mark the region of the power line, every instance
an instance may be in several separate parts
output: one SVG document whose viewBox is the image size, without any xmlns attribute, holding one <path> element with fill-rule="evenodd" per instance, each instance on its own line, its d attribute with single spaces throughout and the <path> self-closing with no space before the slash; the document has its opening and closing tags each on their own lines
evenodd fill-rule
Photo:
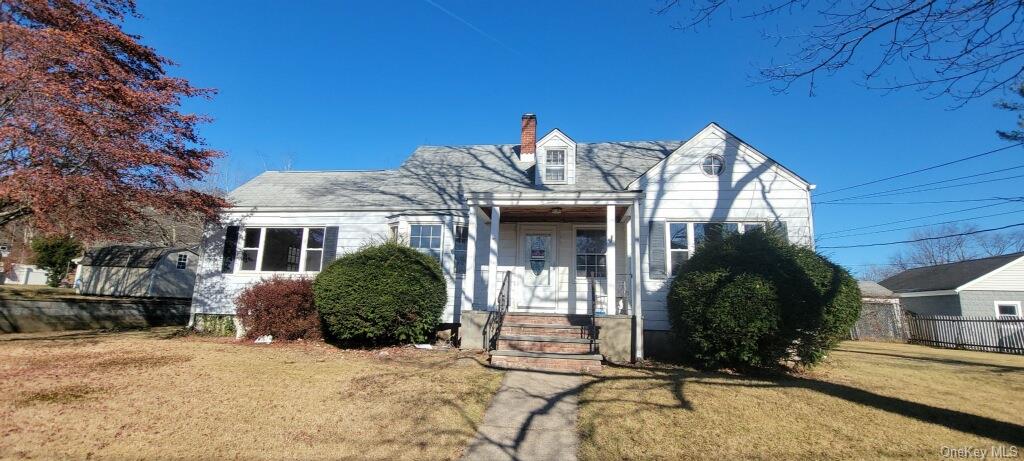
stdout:
<svg viewBox="0 0 1024 461">
<path fill-rule="evenodd" d="M 962 213 L 966 211 L 970 211 L 979 210 L 983 208 L 987 208 L 996 207 L 1000 205 L 1005 205 L 1012 202 L 1002 202 L 989 205 L 984 205 L 977 207 L 966 208 L 962 210 L 947 211 L 942 213 L 930 214 L 926 216 L 921 216 L 903 219 L 896 221 L 885 222 L 878 224 L 865 225 L 858 227 L 845 228 L 840 231 L 835 231 L 827 233 L 818 234 L 818 237 L 828 236 L 835 234 L 843 234 L 867 228 L 881 227 L 886 225 L 899 224 L 906 222 L 915 221 L 919 219 L 927 219 L 931 217 L 945 216 L 951 214 Z"/>
<path fill-rule="evenodd" d="M 946 183 L 983 176 L 1013 170 L 1024 168 L 1024 165 L 1017 166 L 994 170 L 959 177 L 919 184 L 881 191 L 852 196 L 829 200 L 824 202 L 816 202 L 816 204 L 823 204 L 860 198 L 868 198 L 889 195 L 899 195 L 897 194 L 887 194 L 893 192 L 904 191 L 910 189 Z M 980 184 L 986 182 L 992 182 L 1001 180 L 1012 179 L 1023 176 L 1014 176 L 1003 178 L 998 178 L 991 180 L 947 186 L 948 187 L 956 187 L 964 185 Z M 917 192 L 919 191 L 909 191 L 903 193 Z M 927 189 L 930 190 L 936 190 L 941 188 Z"/>
<path fill-rule="evenodd" d="M 941 236 L 907 240 L 867 244 L 832 246 L 821 246 L 816 248 L 823 249 L 843 249 L 869 247 L 884 246 L 908 243 L 913 243 L 955 237 L 971 235 L 988 232 L 1003 230 L 1016 227 L 1024 226 L 1024 223 L 1017 223 L 1001 227 L 979 230 L 955 234 Z"/>
<path fill-rule="evenodd" d="M 888 191 L 844 198 L 826 202 L 815 203 L 816 205 L 821 204 L 830 204 L 839 201 L 843 201 L 858 198 L 872 198 L 923 192 L 948 189 L 967 186 L 996 182 L 1020 178 L 1024 177 L 1024 175 L 1013 176 L 973 182 L 915 190 L 899 191 L 907 188 L 896 189 Z M 912 187 L 920 187 L 921 185 Z"/>
<path fill-rule="evenodd" d="M 820 196 L 861 187 L 889 180 L 939 168 L 996 153 L 1024 144 L 1023 142 L 1011 145 L 951 161 L 895 175 L 850 186 L 817 194 Z"/>
<path fill-rule="evenodd" d="M 961 219 L 927 224 L 890 229 L 868 232 L 843 235 L 820 238 L 819 241 L 833 239 L 869 235 L 921 228 L 926 227 L 948 224 L 957 223 L 969 220 L 981 219 L 1018 213 L 1024 212 L 1024 210 L 1014 210 L 1012 211 L 1004 212 Z"/>
<path fill-rule="evenodd" d="M 913 201 L 891 202 L 825 202 L 819 204 L 821 205 L 907 205 L 930 204 L 962 203 L 996 201 L 1024 201 L 1024 195 L 1017 197 L 997 197 L 974 199 L 946 200 L 926 201 Z"/>
</svg>

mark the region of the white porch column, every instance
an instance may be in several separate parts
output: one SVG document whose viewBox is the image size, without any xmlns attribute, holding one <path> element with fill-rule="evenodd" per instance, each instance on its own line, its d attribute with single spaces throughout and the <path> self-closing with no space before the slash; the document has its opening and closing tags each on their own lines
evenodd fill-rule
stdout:
<svg viewBox="0 0 1024 461">
<path fill-rule="evenodd" d="M 639 360 L 644 357 L 643 338 L 643 320 L 641 303 L 643 282 L 640 228 L 641 223 L 640 200 L 635 200 L 632 205 L 630 226 L 633 230 L 630 244 L 633 249 L 633 257 L 631 261 L 631 271 L 633 275 L 632 282 L 632 307 L 634 318 L 635 330 L 634 334 L 635 354 L 635 359 Z"/>
<path fill-rule="evenodd" d="M 496 301 L 500 282 L 497 278 L 498 250 L 499 246 L 500 210 L 500 206 L 492 206 L 491 213 L 490 234 L 488 256 L 487 310 L 493 311 L 497 311 Z"/>
<path fill-rule="evenodd" d="M 476 275 L 479 267 L 476 258 L 477 232 L 478 221 L 477 219 L 478 207 L 471 204 L 468 216 L 467 227 L 466 268 L 462 283 L 463 301 L 461 310 L 466 311 L 474 310 L 475 288 Z"/>
<path fill-rule="evenodd" d="M 606 249 L 606 280 L 607 284 L 606 293 L 606 315 L 615 314 L 617 297 L 616 294 L 616 235 L 616 205 L 608 205 L 606 217 L 606 238 L 607 242 Z"/>
</svg>

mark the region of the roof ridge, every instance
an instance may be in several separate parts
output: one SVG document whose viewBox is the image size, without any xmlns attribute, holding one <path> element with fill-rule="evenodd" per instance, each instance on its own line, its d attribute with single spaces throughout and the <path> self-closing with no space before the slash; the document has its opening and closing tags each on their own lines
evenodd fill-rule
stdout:
<svg viewBox="0 0 1024 461">
<path fill-rule="evenodd" d="M 1017 252 L 1013 253 L 1008 253 L 1000 255 L 987 256 L 982 258 L 969 259 L 958 261 L 944 263 L 926 266 L 921 266 L 909 269 L 905 271 L 912 271 L 920 269 L 934 268 L 943 266 L 988 260 L 992 259 L 1024 256 L 1024 252 Z"/>
</svg>

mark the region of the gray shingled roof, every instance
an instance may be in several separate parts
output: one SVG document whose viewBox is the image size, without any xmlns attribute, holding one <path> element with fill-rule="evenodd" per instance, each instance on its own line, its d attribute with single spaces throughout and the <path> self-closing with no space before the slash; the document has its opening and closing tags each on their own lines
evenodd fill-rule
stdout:
<svg viewBox="0 0 1024 461">
<path fill-rule="evenodd" d="M 228 197 L 238 207 L 338 208 L 340 204 L 353 209 L 370 208 L 418 209 L 461 208 L 465 194 L 472 192 L 501 192 L 545 190 L 606 192 L 623 190 L 634 180 L 682 145 L 684 141 L 645 141 L 637 142 L 577 143 L 576 184 L 539 187 L 533 183 L 533 163 L 518 162 L 518 145 L 420 146 L 398 169 L 373 171 L 265 172 L 234 190 Z"/>
<path fill-rule="evenodd" d="M 129 245 L 110 245 L 92 249 L 86 252 L 79 265 L 84 266 L 119 267 L 149 268 L 154 266 L 163 256 L 170 252 L 193 251 L 182 247 L 164 247 Z"/>
<path fill-rule="evenodd" d="M 879 282 L 879 284 L 895 292 L 900 293 L 946 290 L 952 290 L 991 272 L 1024 255 L 1024 253 L 1015 253 L 1005 255 L 938 265 L 909 269 Z"/>
<path fill-rule="evenodd" d="M 895 297 L 894 293 L 890 290 L 873 281 L 859 280 L 858 283 L 862 298 L 891 298 Z"/>
</svg>

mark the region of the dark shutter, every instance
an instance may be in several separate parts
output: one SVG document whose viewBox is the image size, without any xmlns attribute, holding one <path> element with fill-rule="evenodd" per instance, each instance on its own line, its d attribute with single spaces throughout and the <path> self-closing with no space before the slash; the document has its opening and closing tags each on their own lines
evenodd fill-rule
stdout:
<svg viewBox="0 0 1024 461">
<path fill-rule="evenodd" d="M 666 279 L 665 262 L 666 254 L 665 221 L 650 221 L 649 230 L 649 243 L 648 247 L 649 257 L 649 277 L 652 279 Z"/>
<path fill-rule="evenodd" d="M 326 227 L 324 240 L 323 261 L 323 267 L 325 267 L 336 258 L 338 244 L 339 230 L 339 226 L 329 226 L 331 227 Z"/>
<path fill-rule="evenodd" d="M 232 273 L 234 268 L 234 264 L 236 257 L 237 245 L 239 234 L 239 226 L 227 226 L 225 234 L 225 239 L 223 251 L 222 270 L 221 268 L 222 273 Z"/>
</svg>

